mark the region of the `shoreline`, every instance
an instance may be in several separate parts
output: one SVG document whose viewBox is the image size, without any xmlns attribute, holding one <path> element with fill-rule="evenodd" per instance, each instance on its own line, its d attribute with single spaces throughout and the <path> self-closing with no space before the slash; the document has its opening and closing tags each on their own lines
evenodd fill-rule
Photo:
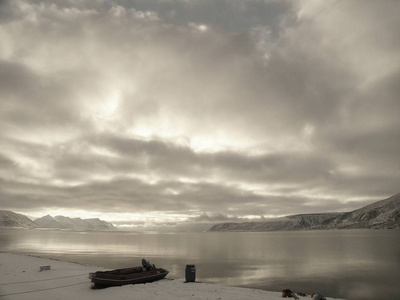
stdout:
<svg viewBox="0 0 400 300">
<path fill-rule="evenodd" d="M 236 300 L 275 300 L 282 299 L 281 292 L 276 292 L 240 287 L 227 286 L 211 283 L 196 282 L 192 283 L 185 283 L 183 278 L 173 279 L 167 278 L 147 284 L 128 285 L 97 290 L 91 289 L 89 273 L 106 269 L 95 266 L 90 266 L 78 263 L 16 253 L 2 252 L 0 256 L 0 299 L 15 300 L 28 300 L 57 299 L 64 300 L 72 298 L 94 300 L 103 300 L 115 298 L 122 299 L 127 299 L 160 300 L 174 300 L 178 298 L 198 300 L 219 300 L 223 299 Z M 50 270 L 40 271 L 40 266 L 50 266 Z M 299 297 L 299 299 L 311 299 L 309 295 L 305 297 Z M 329 300 L 338 298 L 325 298 Z"/>
</svg>

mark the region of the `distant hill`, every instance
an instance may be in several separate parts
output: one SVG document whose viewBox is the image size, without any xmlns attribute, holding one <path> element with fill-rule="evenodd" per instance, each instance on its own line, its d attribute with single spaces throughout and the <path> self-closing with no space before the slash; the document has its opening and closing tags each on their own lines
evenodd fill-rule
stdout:
<svg viewBox="0 0 400 300">
<path fill-rule="evenodd" d="M 392 229 L 396 228 L 400 228 L 400 193 L 387 199 L 379 201 L 361 208 L 341 215 L 323 222 L 316 229 L 340 229 L 363 228 L 384 229 L 388 228 Z"/>
<path fill-rule="evenodd" d="M 48 215 L 42 217 L 41 218 L 35 219 L 35 223 L 38 224 L 38 227 L 43 228 L 65 229 L 69 228 L 68 227 L 54 219 L 52 216 Z"/>
<path fill-rule="evenodd" d="M 59 216 L 53 217 L 49 215 L 36 219 L 35 221 L 38 225 L 38 227 L 43 228 L 66 229 L 76 230 L 97 231 L 108 231 L 117 230 L 117 228 L 112 224 L 97 218 L 87 219 L 75 218 L 71 218 L 63 216 Z"/>
<path fill-rule="evenodd" d="M 210 231 L 279 231 L 300 230 L 304 230 L 320 224 L 324 221 L 335 217 L 341 214 L 338 213 L 323 213 L 319 214 L 307 214 L 295 215 L 278 218 L 272 218 L 262 222 L 254 222 L 232 223 L 225 223 L 217 224 L 211 227 Z"/>
<path fill-rule="evenodd" d="M 15 228 L 26 228 L 33 229 L 38 228 L 59 229 L 91 231 L 112 231 L 118 229 L 112 224 L 97 218 L 87 219 L 75 218 L 71 218 L 63 216 L 59 216 L 53 217 L 49 215 L 39 218 L 33 221 L 25 215 L 16 213 L 11 211 L 0 210 L 0 227 Z"/>
<path fill-rule="evenodd" d="M 356 210 L 345 213 L 310 214 L 296 215 L 273 219 L 262 222 L 226 223 L 217 224 L 211 227 L 210 231 L 280 231 L 299 230 L 322 229 L 361 229 L 365 228 L 370 229 L 400 229 L 400 193 L 387 199 L 379 201 Z"/>
<path fill-rule="evenodd" d="M 36 223 L 26 216 L 24 215 L 12 212 L 13 211 L 0 210 L 0 227 L 21 228 L 27 228 L 31 229 L 33 228 L 37 228 L 38 226 Z"/>
</svg>

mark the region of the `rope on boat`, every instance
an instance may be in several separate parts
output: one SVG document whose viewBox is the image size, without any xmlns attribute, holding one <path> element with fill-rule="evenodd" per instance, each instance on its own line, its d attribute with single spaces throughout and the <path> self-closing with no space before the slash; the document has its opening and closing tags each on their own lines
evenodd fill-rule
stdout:
<svg viewBox="0 0 400 300">
<path fill-rule="evenodd" d="M 36 282 L 47 281 L 60 279 L 76 277 L 86 275 L 88 275 L 88 273 L 84 273 L 84 274 L 73 275 L 69 276 L 59 277 L 46 279 L 36 280 L 20 282 L 2 283 L 0 283 L 0 285 L 7 285 L 18 284 L 29 283 Z"/>
<path fill-rule="evenodd" d="M 7 294 L 0 294 L 0 298 L 1 297 L 16 295 L 25 294 L 37 292 L 52 290 L 68 287 L 80 285 L 85 284 L 87 284 L 87 282 L 83 282 L 79 283 L 73 284 L 61 286 L 49 288 L 35 290 L 20 292 L 13 293 Z"/>
</svg>

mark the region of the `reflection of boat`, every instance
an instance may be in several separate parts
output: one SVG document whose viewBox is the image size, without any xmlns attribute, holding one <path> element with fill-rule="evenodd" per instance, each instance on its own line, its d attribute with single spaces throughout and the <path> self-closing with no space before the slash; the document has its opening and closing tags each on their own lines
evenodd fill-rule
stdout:
<svg viewBox="0 0 400 300">
<path fill-rule="evenodd" d="M 99 271 L 90 274 L 89 278 L 91 279 L 92 285 L 93 288 L 97 288 L 113 286 L 119 286 L 123 285 L 132 284 L 152 282 L 163 278 L 170 272 L 162 268 L 157 268 L 153 265 L 150 264 L 147 260 L 143 259 L 142 262 L 142 266 L 135 267 L 129 268 L 119 269 L 108 271 Z"/>
</svg>

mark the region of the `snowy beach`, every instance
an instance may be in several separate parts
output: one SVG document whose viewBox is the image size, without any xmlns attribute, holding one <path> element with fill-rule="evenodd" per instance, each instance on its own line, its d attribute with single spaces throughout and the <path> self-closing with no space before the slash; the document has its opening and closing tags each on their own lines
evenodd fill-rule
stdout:
<svg viewBox="0 0 400 300">
<path fill-rule="evenodd" d="M 90 279 L 88 277 L 89 273 L 105 269 L 93 266 L 87 266 L 75 263 L 9 253 L 0 253 L 0 299 L 32 300 L 51 299 L 94 299 L 98 300 L 115 298 L 120 299 L 142 299 L 150 300 L 157 299 L 173 300 L 178 299 L 205 299 L 224 299 L 235 300 L 252 299 L 275 300 L 282 299 L 281 293 L 261 290 L 235 287 L 200 282 L 190 283 L 184 283 L 184 278 L 176 279 L 164 279 L 153 283 L 132 285 L 95 290 L 91 289 Z M 39 271 L 41 266 L 50 266 L 50 270 Z M 312 299 L 308 296 L 299 299 Z"/>
</svg>

